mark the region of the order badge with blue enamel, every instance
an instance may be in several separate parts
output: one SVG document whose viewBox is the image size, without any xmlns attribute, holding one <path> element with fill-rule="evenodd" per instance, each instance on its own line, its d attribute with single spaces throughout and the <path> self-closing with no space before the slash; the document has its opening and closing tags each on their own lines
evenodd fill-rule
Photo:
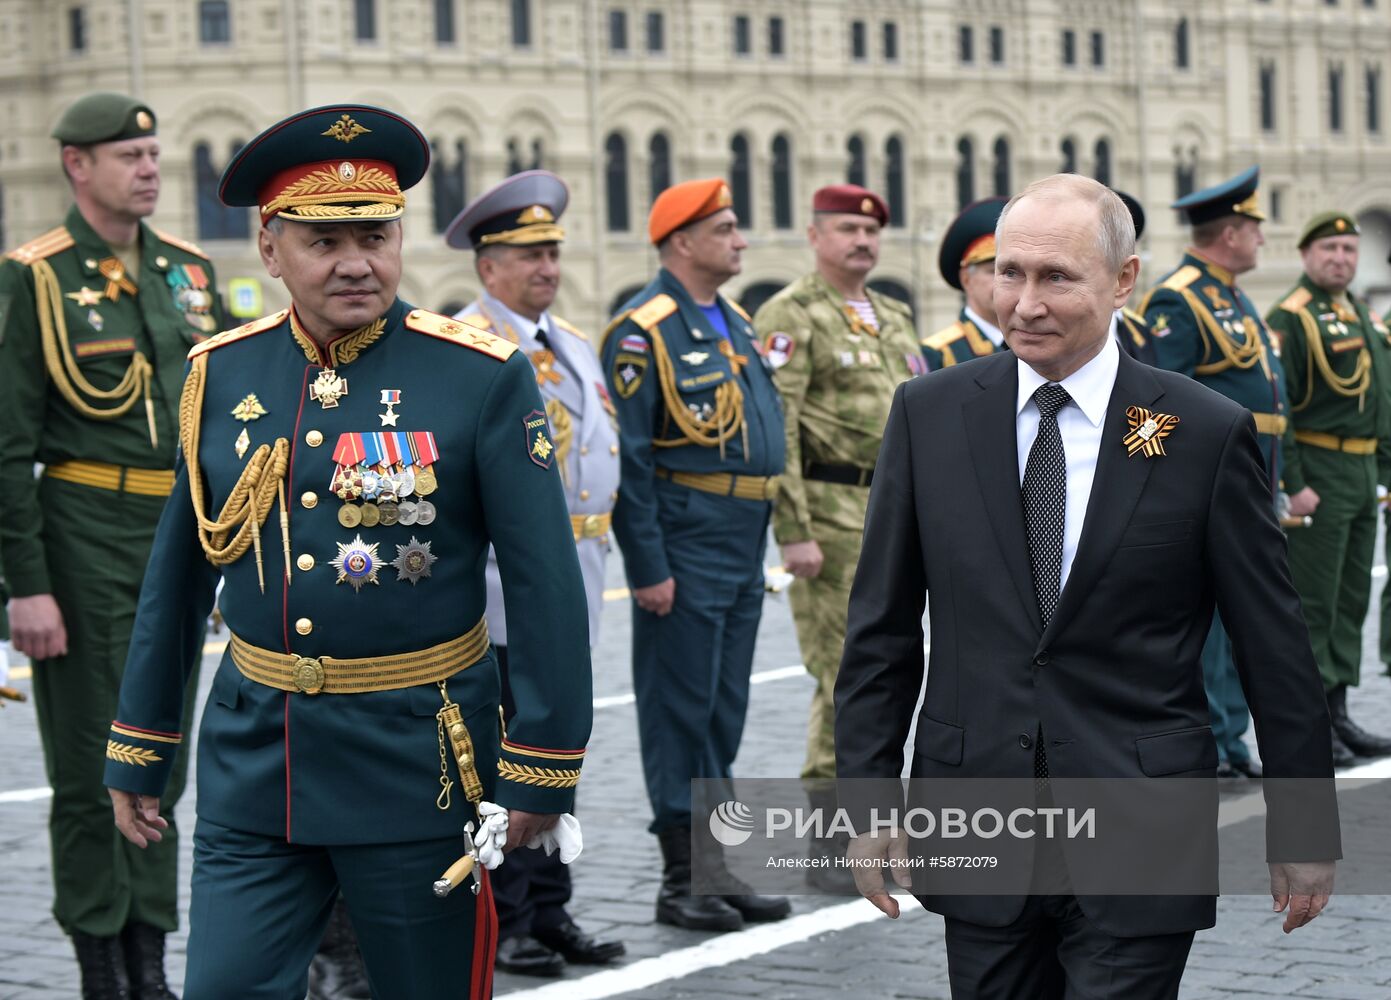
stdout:
<svg viewBox="0 0 1391 1000">
<path fill-rule="evenodd" d="M 346 543 L 337 543 L 338 555 L 329 563 L 339 571 L 335 583 L 347 582 L 358 592 L 367 582 L 377 586 L 378 582 L 377 576 L 380 569 L 380 562 L 377 543 L 365 543 L 360 534 L 354 536 L 353 541 Z"/>
</svg>

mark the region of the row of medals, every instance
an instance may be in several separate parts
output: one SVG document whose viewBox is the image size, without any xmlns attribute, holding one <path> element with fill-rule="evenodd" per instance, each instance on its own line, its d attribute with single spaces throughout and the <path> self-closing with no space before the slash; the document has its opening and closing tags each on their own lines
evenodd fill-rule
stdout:
<svg viewBox="0 0 1391 1000">
<path fill-rule="evenodd" d="M 434 522 L 437 513 L 434 504 L 424 498 L 434 493 L 438 487 L 436 474 L 432 468 L 426 467 L 417 471 L 410 466 L 394 471 L 385 471 L 357 466 L 350 469 L 338 469 L 329 490 L 344 502 L 338 513 L 338 521 L 345 528 L 388 526 L 399 524 L 427 526 Z"/>
</svg>

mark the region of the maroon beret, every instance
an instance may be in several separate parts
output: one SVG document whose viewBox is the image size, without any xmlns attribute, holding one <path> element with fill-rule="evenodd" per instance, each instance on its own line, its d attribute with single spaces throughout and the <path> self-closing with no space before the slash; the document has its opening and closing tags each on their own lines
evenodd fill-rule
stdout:
<svg viewBox="0 0 1391 1000">
<path fill-rule="evenodd" d="M 812 208 L 814 212 L 845 213 L 863 215 L 875 218 L 882 225 L 887 225 L 889 216 L 887 205 L 879 195 L 860 186 L 851 184 L 838 184 L 824 187 L 814 192 Z"/>
</svg>

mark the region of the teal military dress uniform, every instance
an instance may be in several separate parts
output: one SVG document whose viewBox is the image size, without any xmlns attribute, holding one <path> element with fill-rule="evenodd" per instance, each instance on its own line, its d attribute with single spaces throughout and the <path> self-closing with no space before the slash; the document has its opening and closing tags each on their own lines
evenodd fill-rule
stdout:
<svg viewBox="0 0 1391 1000">
<path fill-rule="evenodd" d="M 1137 310 L 1148 324 L 1155 366 L 1186 374 L 1251 410 L 1274 501 L 1281 480 L 1281 440 L 1287 424 L 1279 348 L 1253 303 L 1237 285 L 1235 275 L 1190 249 L 1177 267 L 1146 294 Z M 1202 655 L 1212 726 L 1221 759 L 1240 769 L 1253 769 L 1242 737 L 1250 722 L 1226 631 L 1216 615 Z M 1232 179 L 1174 203 L 1194 225 L 1233 215 L 1261 221 L 1264 217 L 1255 203 L 1259 169 L 1254 167 Z"/>
<path fill-rule="evenodd" d="M 777 475 L 783 470 L 785 447 L 782 406 L 746 315 L 722 296 L 718 301 L 731 338 L 723 340 L 679 281 L 665 270 L 625 305 L 607 333 L 601 353 L 619 419 L 622 477 L 614 526 L 631 588 L 642 588 L 675 578 L 675 606 L 664 618 L 633 606 L 633 668 L 645 779 L 653 813 L 651 832 L 690 827 L 692 778 L 729 779 L 744 727 L 754 646 L 763 603 L 763 558 Z M 736 412 L 721 412 L 735 386 L 743 398 Z"/>
<path fill-rule="evenodd" d="M 487 875 L 479 871 L 480 890 L 435 898 L 430 886 L 464 851 L 463 831 L 483 799 L 514 809 L 553 814 L 570 810 L 592 719 L 585 600 L 555 455 L 532 368 L 511 343 L 397 300 L 378 320 L 320 347 L 288 310 L 224 334 L 193 350 L 180 408 L 184 458 L 150 558 L 118 712 L 108 734 L 106 783 L 114 789 L 159 796 L 184 737 L 179 709 L 198 650 L 196 635 L 222 577 L 221 609 L 232 638 L 218 668 L 198 738 L 198 804 L 186 987 L 189 997 L 303 997 L 307 967 L 341 885 L 377 996 L 423 998 L 488 997 L 495 928 Z M 247 145 L 223 175 L 223 201 L 271 205 L 288 223 L 392 220 L 429 159 L 423 136 L 405 120 L 379 109 L 351 106 L 316 109 L 283 121 Z M 505 734 L 500 732 L 498 667 L 487 637 L 485 568 L 490 544 L 497 553 L 511 631 L 511 682 L 518 709 Z M 296 197 L 312 187 L 335 198 Z"/>
<path fill-rule="evenodd" d="M 170 755 L 170 778 L 163 807 L 170 827 L 163 842 L 142 852 L 126 842 L 111 824 L 111 804 L 102 783 L 103 731 L 114 713 L 138 596 L 159 516 L 172 486 L 177 437 L 177 407 L 187 351 L 224 325 L 212 264 L 199 248 L 141 222 L 134 245 L 118 254 L 73 206 L 61 225 L 9 252 L 0 267 L 0 394 L 6 409 L 0 424 L 0 471 L 6 484 L 0 515 L 0 551 L 10 598 L 51 594 L 64 618 L 68 652 L 34 664 L 33 689 L 47 777 L 54 791 L 49 819 L 55 918 L 76 943 L 85 979 L 101 977 L 98 966 L 115 966 L 122 977 L 144 947 L 131 936 L 141 927 L 162 961 L 163 933 L 177 928 L 178 835 L 172 816 L 184 784 L 185 755 Z M 52 132 L 62 145 L 103 147 L 157 136 L 155 117 L 148 106 L 119 94 L 95 94 L 76 101 Z M 104 959 L 92 954 L 92 941 L 107 942 Z M 150 977 L 135 989 L 157 987 Z M 191 712 L 192 690 L 182 709 Z"/>
<path fill-rule="evenodd" d="M 939 273 L 949 286 L 966 295 L 961 275 L 965 269 L 993 265 L 996 254 L 995 230 L 999 217 L 1008 201 L 1005 197 L 995 196 L 971 202 L 952 221 L 943 235 L 938 261 Z M 1003 332 L 964 302 L 956 322 L 921 339 L 922 352 L 930 372 L 1008 349 Z M 976 308 L 986 308 L 978 300 Z"/>
</svg>

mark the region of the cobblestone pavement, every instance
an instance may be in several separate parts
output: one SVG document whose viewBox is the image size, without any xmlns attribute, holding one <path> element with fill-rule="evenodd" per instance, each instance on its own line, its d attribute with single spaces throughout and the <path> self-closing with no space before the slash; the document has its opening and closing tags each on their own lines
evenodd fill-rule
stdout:
<svg viewBox="0 0 1391 1000">
<path fill-rule="evenodd" d="M 642 786 L 629 667 L 628 601 L 609 600 L 595 657 L 595 726 L 579 804 L 586 837 L 585 855 L 576 866 L 573 913 L 589 932 L 626 941 L 629 955 L 613 970 L 572 969 L 556 983 L 502 975 L 496 992 L 521 1000 L 581 1000 L 586 997 L 663 998 L 691 997 L 840 998 L 851 988 L 864 997 L 941 999 L 948 996 L 941 919 L 911 904 L 896 923 L 880 916 L 861 900 L 796 896 L 792 920 L 719 937 L 654 925 L 651 914 L 659 866 L 655 840 L 644 832 L 650 815 Z M 1266 897 L 1223 897 L 1216 927 L 1197 935 L 1181 995 L 1182 1000 L 1236 997 L 1391 998 L 1391 897 L 1341 895 L 1318 921 L 1287 939 Z M 50 917 L 49 861 L 46 835 L 47 797 L 22 793 L 45 785 L 31 702 L 0 711 L 0 855 L 4 904 L 0 911 L 0 1000 L 57 1000 L 78 995 L 70 946 Z M 749 721 L 737 768 L 741 777 L 795 777 L 801 764 L 810 680 L 794 667 L 801 662 L 784 596 L 769 596 L 760 632 Z M 1376 613 L 1364 635 L 1368 675 L 1349 701 L 1355 717 L 1372 728 L 1391 732 L 1391 684 L 1376 668 Z M 182 981 L 185 934 L 171 936 L 169 966 L 175 984 Z M 178 808 L 181 827 L 193 830 L 193 788 Z M 182 885 L 186 913 L 190 837 L 184 837 Z M 618 558 L 610 561 L 610 586 L 623 586 Z M 205 694 L 217 656 L 209 654 L 202 677 Z"/>
</svg>

